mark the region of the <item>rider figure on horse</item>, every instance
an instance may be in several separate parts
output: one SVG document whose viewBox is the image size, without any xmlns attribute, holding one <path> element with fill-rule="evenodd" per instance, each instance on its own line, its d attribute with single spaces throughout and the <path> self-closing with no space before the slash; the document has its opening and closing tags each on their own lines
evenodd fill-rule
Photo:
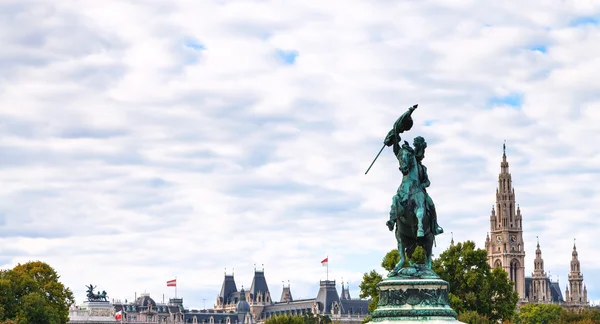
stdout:
<svg viewBox="0 0 600 324">
<path fill-rule="evenodd" d="M 425 192 L 427 208 L 429 210 L 432 220 L 431 225 L 431 229 L 435 236 L 436 235 L 443 233 L 443 228 L 438 225 L 437 220 L 437 215 L 435 206 L 430 196 L 426 193 L 426 188 L 430 186 L 430 182 L 427 173 L 427 168 L 422 163 L 422 162 L 427 144 L 422 136 L 417 136 L 413 141 L 414 150 L 419 176 L 419 180 L 422 190 Z M 401 139 L 398 133 L 396 133 L 397 129 L 391 129 L 383 143 L 388 146 L 393 146 L 393 150 L 395 155 L 400 162 L 401 159 L 401 150 L 400 143 Z M 423 229 L 421 228 L 419 232 L 422 232 Z"/>
<path fill-rule="evenodd" d="M 438 225 L 437 220 L 437 215 L 434 203 L 429 195 L 426 191 L 426 188 L 430 186 L 430 183 L 427 172 L 427 168 L 421 163 L 424 158 L 425 148 L 428 146 L 423 137 L 418 136 L 413 140 L 413 144 L 415 153 L 415 157 L 417 161 L 417 166 L 419 173 L 419 180 L 421 184 L 423 190 L 426 194 L 426 201 L 427 207 L 431 215 L 432 219 L 432 232 L 436 235 L 443 233 L 443 228 Z"/>
</svg>

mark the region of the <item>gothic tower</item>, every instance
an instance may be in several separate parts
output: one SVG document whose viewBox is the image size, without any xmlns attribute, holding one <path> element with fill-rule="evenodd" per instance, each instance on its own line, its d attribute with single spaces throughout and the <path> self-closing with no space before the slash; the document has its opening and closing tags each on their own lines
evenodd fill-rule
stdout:
<svg viewBox="0 0 600 324">
<path fill-rule="evenodd" d="M 547 276 L 544 270 L 544 264 L 538 238 L 536 253 L 536 256 L 534 260 L 534 270 L 532 274 L 532 282 L 529 294 L 530 298 L 529 302 L 542 303 L 547 303 L 551 302 L 551 297 L 550 288 L 548 284 Z"/>
<path fill-rule="evenodd" d="M 572 259 L 570 265 L 570 272 L 568 276 L 569 285 L 566 290 L 566 294 L 565 298 L 567 303 L 573 305 L 580 305 L 582 306 L 587 304 L 587 290 L 583 283 L 583 276 L 580 270 L 580 263 L 578 259 L 578 254 L 574 243 L 572 254 Z"/>
<path fill-rule="evenodd" d="M 515 202 L 515 193 L 512 187 L 512 180 L 506 156 L 505 144 L 504 146 L 501 166 L 496 193 L 496 203 L 491 212 L 490 221 L 490 232 L 486 238 L 485 244 L 488 254 L 488 263 L 492 268 L 501 267 L 509 274 L 509 278 L 514 282 L 514 287 L 522 301 L 525 297 L 525 268 L 524 264 L 525 256 L 524 245 L 522 235 L 522 218 L 520 209 Z"/>
</svg>

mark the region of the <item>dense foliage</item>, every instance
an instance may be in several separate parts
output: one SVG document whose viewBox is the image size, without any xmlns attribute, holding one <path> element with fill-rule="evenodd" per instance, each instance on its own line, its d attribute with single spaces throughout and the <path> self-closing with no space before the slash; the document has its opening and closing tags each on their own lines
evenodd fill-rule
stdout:
<svg viewBox="0 0 600 324">
<path fill-rule="evenodd" d="M 265 324 L 329 324 L 333 322 L 327 315 L 323 315 L 308 313 L 303 315 L 279 315 L 268 318 L 265 322 Z"/>
<path fill-rule="evenodd" d="M 459 314 L 469 311 L 473 311 L 488 318 L 492 321 L 509 320 L 514 318 L 518 295 L 513 289 L 513 284 L 509 279 L 507 273 L 500 268 L 492 270 L 487 262 L 487 252 L 482 249 L 476 249 L 474 241 L 468 241 L 451 246 L 436 259 L 433 264 L 433 270 L 443 279 L 449 282 L 450 286 L 449 298 L 452 308 Z"/>
<path fill-rule="evenodd" d="M 475 311 L 465 311 L 461 313 L 458 316 L 457 320 L 468 324 L 491 324 L 490 320 L 487 316 L 479 314 Z"/>
<path fill-rule="evenodd" d="M 600 311 L 596 309 L 586 309 L 582 311 L 575 312 L 565 309 L 558 305 L 548 304 L 528 304 L 521 307 L 515 321 L 516 324 L 534 324 L 543 323 L 552 324 L 556 323 L 585 324 L 600 323 Z"/>
<path fill-rule="evenodd" d="M 68 322 L 68 307 L 74 303 L 73 293 L 58 281 L 59 277 L 55 270 L 46 263 L 37 261 L 18 265 L 9 270 L 0 270 L 0 323 L 13 323 L 26 324 L 30 323 L 41 324 L 63 324 Z"/>
</svg>

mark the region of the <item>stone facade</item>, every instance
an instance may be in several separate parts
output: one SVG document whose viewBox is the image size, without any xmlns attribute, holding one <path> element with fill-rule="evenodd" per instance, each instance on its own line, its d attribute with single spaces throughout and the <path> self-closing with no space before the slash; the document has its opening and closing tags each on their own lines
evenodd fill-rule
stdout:
<svg viewBox="0 0 600 324">
<path fill-rule="evenodd" d="M 505 149 L 504 147 L 496 195 L 496 203 L 492 208 L 490 218 L 490 232 L 486 235 L 485 245 L 488 255 L 488 262 L 491 267 L 502 267 L 509 275 L 519 296 L 519 304 L 534 303 L 549 303 L 558 304 L 571 309 L 580 309 L 588 306 L 587 290 L 583 282 L 583 276 L 580 271 L 580 265 L 575 245 L 573 247 L 572 257 L 568 279 L 569 283 L 566 289 L 564 300 L 560 288 L 559 283 L 551 281 L 544 269 L 544 261 L 542 257 L 542 253 L 538 239 L 533 271 L 531 277 L 525 277 L 525 250 L 523 238 L 523 220 L 520 208 L 516 203 L 515 195 Z"/>
<path fill-rule="evenodd" d="M 504 151 L 501 164 L 501 170 L 498 180 L 498 187 L 496 191 L 496 203 L 492 208 L 490 219 L 490 231 L 486 238 L 485 246 L 488 253 L 488 262 L 491 267 L 501 267 L 509 274 L 509 278 L 513 281 L 520 300 L 525 300 L 525 250 L 523 238 L 523 228 L 522 217 L 520 207 L 516 204 L 514 188 L 512 186 L 512 178 L 510 173 L 505 150 Z"/>
<path fill-rule="evenodd" d="M 565 306 L 571 308 L 579 308 L 590 305 L 587 297 L 587 289 L 583 281 L 583 275 L 580 270 L 580 263 L 578 259 L 578 254 L 574 243 L 572 254 L 572 259 L 570 263 L 570 272 L 568 278 L 569 283 L 565 291 Z"/>
<path fill-rule="evenodd" d="M 320 286 L 316 297 L 312 299 L 293 300 L 290 286 L 283 286 L 281 297 L 278 302 L 272 300 L 263 270 L 255 270 L 253 280 L 250 290 L 238 292 L 233 274 L 225 274 L 221 290 L 214 307 L 214 311 L 225 312 L 234 311 L 242 293 L 250 306 L 250 313 L 254 321 L 259 323 L 270 317 L 284 314 L 299 315 L 310 313 L 329 316 L 333 320 L 348 323 L 360 323 L 368 314 L 368 300 L 355 299 L 351 298 L 347 287 L 342 283 L 342 295 L 338 294 L 335 281 L 328 280 L 320 281 Z"/>
<path fill-rule="evenodd" d="M 284 314 L 299 315 L 309 313 L 327 315 L 334 321 L 346 324 L 358 324 L 369 314 L 368 309 L 369 300 L 352 299 L 347 286 L 342 283 L 342 295 L 338 295 L 335 281 L 321 281 L 317 297 L 310 299 L 293 300 L 290 285 L 283 287 L 280 301 L 273 301 L 264 275 L 264 270 L 256 270 L 250 290 L 237 289 L 233 274 L 225 276 L 221 290 L 213 309 L 203 310 L 192 310 L 183 308 L 183 298 L 171 298 L 168 303 L 157 303 L 147 294 L 143 294 L 132 302 L 122 302 L 118 301 L 111 303 L 106 302 L 102 310 L 87 307 L 85 303 L 79 307 L 73 307 L 70 312 L 70 323 L 113 323 L 117 322 L 114 317 L 117 312 L 121 311 L 124 317 L 119 322 L 130 323 L 193 323 L 216 324 L 253 324 L 263 322 L 270 317 Z"/>
</svg>

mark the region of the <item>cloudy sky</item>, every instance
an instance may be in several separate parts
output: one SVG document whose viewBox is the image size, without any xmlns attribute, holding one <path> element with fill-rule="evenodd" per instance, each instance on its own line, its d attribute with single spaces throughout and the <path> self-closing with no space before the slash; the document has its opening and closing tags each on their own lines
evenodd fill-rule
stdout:
<svg viewBox="0 0 600 324">
<path fill-rule="evenodd" d="M 565 288 L 574 237 L 591 300 L 600 300 L 600 261 L 596 240 L 600 215 L 600 128 L 600 2 L 587 0 L 476 1 L 460 0 L 402 1 L 108 1 L 39 1 L 5 0 L 0 3 L 0 267 L 6 268 L 35 259 L 50 263 L 74 291 L 78 304 L 85 299 L 85 284 L 93 283 L 116 299 L 131 299 L 146 291 L 159 301 L 175 294 L 164 282 L 177 277 L 179 294 L 189 308 L 211 307 L 220 289 L 224 271 L 234 272 L 238 286 L 250 287 L 254 268 L 264 268 L 272 294 L 279 300 L 282 282 L 290 281 L 294 298 L 313 298 L 326 274 L 319 261 L 330 256 L 329 278 L 349 282 L 352 296 L 357 296 L 362 273 L 378 267 L 384 254 L 395 246 L 395 239 L 385 226 L 392 197 L 402 178 L 391 150 L 386 148 L 368 175 L 364 174 L 396 118 L 415 102 L 420 105 L 413 115 L 415 123 L 406 140 L 422 134 L 429 144 L 425 161 L 432 184 L 429 191 L 437 206 L 440 222 L 448 233 L 438 237 L 436 255 L 448 247 L 451 231 L 456 241 L 473 240 L 482 248 L 495 195 L 504 139 L 518 202 L 522 210 L 528 276 L 532 272 L 536 235 L 540 238 L 547 272 Z"/>
</svg>

